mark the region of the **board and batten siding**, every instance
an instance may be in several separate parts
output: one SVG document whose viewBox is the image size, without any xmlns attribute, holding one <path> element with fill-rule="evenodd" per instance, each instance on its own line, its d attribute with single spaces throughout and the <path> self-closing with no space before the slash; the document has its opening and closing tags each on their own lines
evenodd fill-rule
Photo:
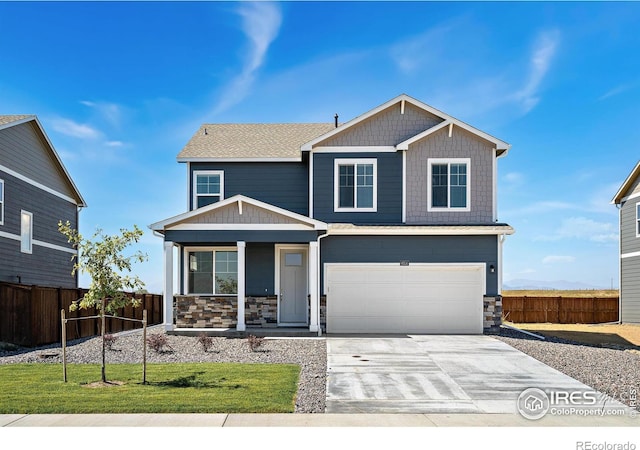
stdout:
<svg viewBox="0 0 640 450">
<path fill-rule="evenodd" d="M 402 224 L 402 156 L 400 152 L 363 152 L 361 153 L 313 153 L 313 181 L 314 187 L 313 196 L 314 218 L 328 223 L 381 224 Z M 335 183 L 334 176 L 336 159 L 375 159 L 377 163 L 377 212 L 334 212 Z"/>
<path fill-rule="evenodd" d="M 66 175 L 54 162 L 55 156 L 47 149 L 48 145 L 40 134 L 34 121 L 30 121 L 25 123 L 13 126 L 0 130 L 0 165 L 16 172 L 32 180 L 71 198 L 76 198 L 76 194 L 68 182 Z"/>
<path fill-rule="evenodd" d="M 330 236 L 321 240 L 321 268 L 327 263 L 399 263 L 404 260 L 410 263 L 486 263 L 486 295 L 497 295 L 499 270 L 497 266 L 498 254 L 497 236 L 492 235 L 484 236 Z M 321 285 L 324 293 L 324 269 L 321 269 Z M 492 264 L 497 269 L 493 273 L 488 269 Z"/>
<path fill-rule="evenodd" d="M 484 224 L 493 223 L 493 145 L 458 127 L 454 127 L 450 138 L 449 129 L 445 128 L 411 145 L 406 152 L 406 172 L 407 176 L 406 201 L 406 224 Z M 470 207 L 470 211 L 428 211 L 428 190 L 432 187 L 428 186 L 428 161 L 433 158 L 445 159 L 460 158 L 470 158 L 470 164 L 468 180 L 470 180 L 470 196 L 468 200 Z"/>
<path fill-rule="evenodd" d="M 224 198 L 228 198 L 239 194 L 291 211 L 304 215 L 308 215 L 308 172 L 305 162 L 253 162 L 227 163 L 221 162 L 219 163 L 191 163 L 188 180 L 189 210 L 194 209 L 192 204 L 193 192 L 193 172 L 201 170 L 215 170 L 224 172 Z"/>
</svg>

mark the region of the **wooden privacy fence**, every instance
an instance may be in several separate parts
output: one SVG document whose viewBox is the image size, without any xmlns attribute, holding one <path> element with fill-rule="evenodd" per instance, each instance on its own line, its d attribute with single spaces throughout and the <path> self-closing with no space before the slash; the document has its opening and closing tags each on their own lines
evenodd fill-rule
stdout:
<svg viewBox="0 0 640 450">
<path fill-rule="evenodd" d="M 61 334 L 60 310 L 65 309 L 68 318 L 96 316 L 97 312 L 95 308 L 70 312 L 69 305 L 83 296 L 87 289 L 69 289 L 21 285 L 9 283 L 0 283 L 0 341 L 30 347 L 60 342 Z M 117 311 L 117 316 L 142 320 L 143 310 L 147 310 L 148 325 L 160 324 L 163 320 L 162 295 L 152 294 L 127 294 L 141 300 L 141 305 L 134 309 L 131 305 Z M 99 319 L 88 319 L 74 321 L 67 329 L 67 340 L 99 335 Z M 114 333 L 142 327 L 140 323 L 115 319 L 106 319 L 106 333 Z"/>
<path fill-rule="evenodd" d="M 585 324 L 615 322 L 619 320 L 619 297 L 566 297 L 562 296 L 556 297 L 519 297 L 503 296 L 503 318 L 513 323 L 554 323 L 569 324 L 580 323 Z"/>
</svg>

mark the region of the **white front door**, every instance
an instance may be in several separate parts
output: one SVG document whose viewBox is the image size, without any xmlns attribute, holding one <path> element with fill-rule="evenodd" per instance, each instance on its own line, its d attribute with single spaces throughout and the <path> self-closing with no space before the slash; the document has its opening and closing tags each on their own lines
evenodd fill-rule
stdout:
<svg viewBox="0 0 640 450">
<path fill-rule="evenodd" d="M 308 321 L 308 289 L 307 248 L 280 248 L 279 273 L 280 292 L 279 297 L 279 323 L 282 325 L 307 325 Z"/>
</svg>

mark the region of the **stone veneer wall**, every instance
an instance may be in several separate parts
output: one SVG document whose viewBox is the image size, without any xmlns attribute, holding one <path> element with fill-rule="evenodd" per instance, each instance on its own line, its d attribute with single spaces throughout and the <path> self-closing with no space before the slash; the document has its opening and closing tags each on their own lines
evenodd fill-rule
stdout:
<svg viewBox="0 0 640 450">
<path fill-rule="evenodd" d="M 502 323 L 502 296 L 485 296 L 484 299 L 483 321 L 484 334 L 498 334 L 500 331 L 500 327 Z"/>
<path fill-rule="evenodd" d="M 177 328 L 235 328 L 237 324 L 237 297 L 188 296 L 175 296 L 175 319 Z M 277 327 L 277 296 L 267 297 L 247 297 L 245 304 L 245 322 L 247 326 L 272 327 Z"/>
</svg>

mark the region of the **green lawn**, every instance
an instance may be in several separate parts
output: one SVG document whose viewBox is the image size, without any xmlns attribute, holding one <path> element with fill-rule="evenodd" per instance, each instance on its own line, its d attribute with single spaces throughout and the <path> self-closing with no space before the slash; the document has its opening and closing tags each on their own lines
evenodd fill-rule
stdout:
<svg viewBox="0 0 640 450">
<path fill-rule="evenodd" d="M 100 380 L 100 365 L 75 364 L 67 366 L 67 383 L 63 382 L 62 364 L 16 364 L 0 365 L 0 414 L 27 413 L 250 413 L 293 413 L 300 369 L 297 365 L 217 363 L 172 363 L 168 364 L 147 364 L 147 384 L 142 384 L 142 364 L 112 364 L 106 366 L 107 380 L 120 381 L 123 385 L 88 387 L 91 383 Z"/>
</svg>

